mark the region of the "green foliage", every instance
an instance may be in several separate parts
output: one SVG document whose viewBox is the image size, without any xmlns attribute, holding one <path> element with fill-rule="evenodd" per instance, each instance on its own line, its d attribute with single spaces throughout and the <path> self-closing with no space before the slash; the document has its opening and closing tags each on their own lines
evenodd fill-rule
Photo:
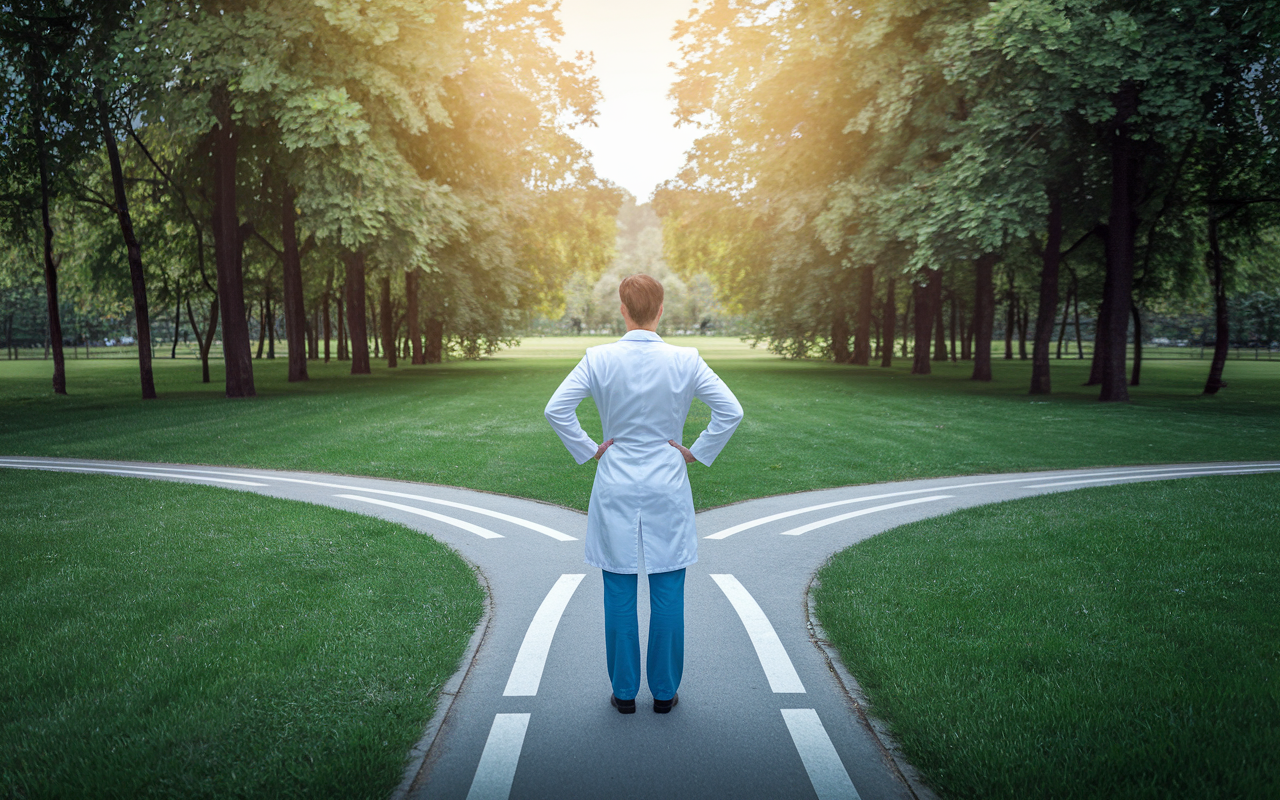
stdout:
<svg viewBox="0 0 1280 800">
<path fill-rule="evenodd" d="M 827 336 L 859 306 L 880 310 L 883 296 L 859 296 L 852 271 L 873 266 L 879 281 L 922 282 L 925 270 L 943 270 L 945 283 L 963 283 L 971 261 L 986 253 L 1001 254 L 1019 272 L 1044 246 L 1049 193 L 1065 205 L 1066 248 L 1075 248 L 1068 268 L 1094 307 L 1101 293 L 1104 250 L 1091 243 L 1109 218 L 1110 168 L 1107 147 L 1122 87 L 1137 87 L 1138 106 L 1130 123 L 1144 160 L 1138 215 L 1139 302 L 1193 293 L 1205 284 L 1203 214 L 1216 203 L 1207 187 L 1234 181 L 1230 197 L 1272 195 L 1258 187 L 1275 185 L 1276 61 L 1272 48 L 1280 39 L 1280 12 L 1266 4 L 1024 0 L 994 2 L 869 0 L 858 4 L 763 0 L 701 6 L 677 29 L 684 61 L 673 93 L 681 120 L 704 128 L 679 177 L 667 184 L 654 203 L 666 220 L 668 256 L 677 270 L 696 271 L 711 263 L 724 301 L 756 315 L 759 336 L 789 355 L 826 351 Z M 1275 220 L 1244 224 L 1278 206 L 1257 203 L 1242 211 L 1229 234 L 1238 259 L 1257 248 L 1257 232 L 1275 228 Z M 1222 137 L 1235 143 L 1211 152 L 1209 144 Z"/>
</svg>

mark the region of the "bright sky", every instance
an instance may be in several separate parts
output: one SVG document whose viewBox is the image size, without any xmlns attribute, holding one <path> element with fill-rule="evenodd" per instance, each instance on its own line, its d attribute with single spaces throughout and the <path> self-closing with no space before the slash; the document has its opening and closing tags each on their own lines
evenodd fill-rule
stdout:
<svg viewBox="0 0 1280 800">
<path fill-rule="evenodd" d="M 643 204 L 658 184 L 675 175 L 684 160 L 684 154 L 696 137 L 695 127 L 674 128 L 673 103 L 666 98 L 676 73 L 666 65 L 678 59 L 677 45 L 669 40 L 677 20 L 686 18 L 694 0 L 561 0 L 561 18 L 565 33 L 559 47 L 566 56 L 580 50 L 594 53 L 602 97 L 596 128 L 580 127 L 572 134 L 592 152 L 597 173 L 629 190 Z"/>
</svg>

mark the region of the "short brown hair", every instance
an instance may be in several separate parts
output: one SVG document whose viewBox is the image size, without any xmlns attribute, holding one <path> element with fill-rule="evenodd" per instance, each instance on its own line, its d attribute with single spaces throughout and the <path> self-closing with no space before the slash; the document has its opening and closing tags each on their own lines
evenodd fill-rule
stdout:
<svg viewBox="0 0 1280 800">
<path fill-rule="evenodd" d="M 664 298 L 664 291 L 660 282 L 645 274 L 636 274 L 624 278 L 619 287 L 619 295 L 633 322 L 639 325 L 645 325 L 653 321 L 657 317 Z"/>
</svg>

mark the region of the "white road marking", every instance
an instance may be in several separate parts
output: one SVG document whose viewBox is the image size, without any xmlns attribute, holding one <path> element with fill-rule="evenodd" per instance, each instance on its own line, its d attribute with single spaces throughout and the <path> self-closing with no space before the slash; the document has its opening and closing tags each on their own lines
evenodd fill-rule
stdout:
<svg viewBox="0 0 1280 800">
<path fill-rule="evenodd" d="M 20 468 L 44 471 L 66 471 L 113 474 L 119 476 L 157 477 L 195 481 L 210 481 L 227 484 L 257 487 L 265 487 L 269 484 L 241 480 L 204 477 L 196 477 L 175 472 L 162 472 L 151 470 L 112 468 L 101 467 L 97 468 L 62 466 L 54 467 L 37 465 L 37 462 L 0 462 L 0 467 Z"/>
<path fill-rule="evenodd" d="M 973 482 L 946 486 L 935 486 L 926 488 L 879 494 L 829 502 L 778 513 L 745 522 L 703 537 L 705 539 L 719 540 L 773 521 L 829 508 L 861 502 L 934 492 L 953 491 L 963 489 L 1049 480 L 1053 477 L 1040 475 L 1033 477 Z M 1087 473 L 1094 476 L 1122 475 L 1138 472 L 1150 473 L 1183 471 L 1190 468 L 1185 466 L 1159 469 L 1130 468 Z M 1195 467 L 1207 470 L 1238 470 L 1246 467 L 1238 465 L 1225 465 L 1218 467 Z M 1280 467 L 1280 462 L 1248 465 L 1251 468 Z"/>
<path fill-rule="evenodd" d="M 411 499 L 460 509 L 502 520 L 543 534 L 560 541 L 577 541 L 574 537 L 544 525 L 507 514 L 472 505 L 414 494 L 327 482 L 248 473 L 174 467 L 168 469 L 172 471 L 206 475 L 218 475 L 254 478 L 352 491 Z M 45 461 L 9 459 L 0 458 L 0 462 L 11 461 L 18 463 L 40 463 L 58 465 L 69 463 L 79 463 L 96 464 L 101 462 L 77 461 Z M 127 466 L 115 468 L 122 470 L 138 470 L 143 468 Z M 264 486 L 269 484 L 252 483 L 247 485 Z"/>
<path fill-rule="evenodd" d="M 815 709 L 781 709 L 781 713 L 819 800 L 858 800 L 859 796 Z"/>
<path fill-rule="evenodd" d="M 731 603 L 743 623 L 774 693 L 805 693 L 805 689 L 792 663 L 769 620 L 752 596 L 732 574 L 710 574 L 711 578 L 717 583 Z"/>
<path fill-rule="evenodd" d="M 1166 474 L 1146 473 L 1112 477 L 1086 479 L 1039 484 L 1023 487 L 1029 489 L 1049 488 L 1097 483 L 1139 480 L 1152 480 L 1212 475 L 1234 475 L 1268 473 L 1280 471 L 1276 468 L 1238 468 L 1230 470 L 1191 470 L 1175 474 Z"/>
<path fill-rule="evenodd" d="M 813 530 L 850 519 L 886 510 L 939 500 L 952 498 L 952 495 L 939 495 L 923 498 L 916 498 L 872 507 L 824 519 L 782 532 L 780 535 L 791 536 L 798 536 Z"/>
<path fill-rule="evenodd" d="M 535 614 L 528 628 L 514 663 L 503 696 L 536 696 L 554 634 L 566 607 L 585 574 L 562 574 L 548 593 Z"/>
<path fill-rule="evenodd" d="M 530 717 L 529 713 L 501 713 L 496 715 L 471 784 L 466 800 L 505 800 L 509 797 Z"/>
<path fill-rule="evenodd" d="M 487 539 L 503 538 L 501 534 L 465 521 L 444 515 L 410 506 L 378 499 L 344 494 L 334 495 L 339 498 L 361 501 L 390 508 L 412 514 L 429 518 L 476 534 Z"/>
</svg>

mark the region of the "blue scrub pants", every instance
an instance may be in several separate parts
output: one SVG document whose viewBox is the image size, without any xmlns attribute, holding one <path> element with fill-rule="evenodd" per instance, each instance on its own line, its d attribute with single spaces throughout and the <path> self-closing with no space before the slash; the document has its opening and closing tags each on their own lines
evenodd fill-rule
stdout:
<svg viewBox="0 0 1280 800">
<path fill-rule="evenodd" d="M 682 677 L 684 641 L 684 591 L 685 569 L 648 575 L 651 608 L 646 665 L 649 689 L 654 699 L 668 701 L 676 694 Z M 621 700 L 635 699 L 640 682 L 640 657 L 637 606 L 637 575 L 603 571 L 607 668 L 611 678 L 614 696 Z"/>
</svg>

